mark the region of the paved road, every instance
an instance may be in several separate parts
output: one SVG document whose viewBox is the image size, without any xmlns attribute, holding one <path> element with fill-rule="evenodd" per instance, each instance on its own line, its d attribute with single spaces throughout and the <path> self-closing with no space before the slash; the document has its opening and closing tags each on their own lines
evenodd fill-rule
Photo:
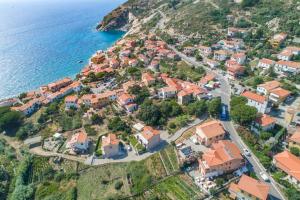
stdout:
<svg viewBox="0 0 300 200">
<path fill-rule="evenodd" d="M 198 66 L 204 67 L 207 71 L 212 72 L 216 74 L 218 79 L 221 84 L 220 89 L 222 91 L 221 95 L 222 101 L 223 104 L 228 105 L 228 109 L 229 107 L 231 90 L 230 85 L 228 81 L 222 74 L 217 72 L 218 71 L 213 71 L 209 68 L 205 67 L 202 62 L 197 62 L 195 58 L 189 57 L 182 53 L 176 50 L 177 49 L 169 45 L 169 49 L 170 48 L 176 52 L 182 59 L 191 64 L 197 67 Z M 223 121 L 223 125 L 230 135 L 231 140 L 236 144 L 237 144 L 241 151 L 246 148 L 248 149 L 247 147 L 241 139 L 236 131 L 235 127 L 231 121 Z M 275 181 L 274 181 L 272 177 L 268 176 L 270 177 L 270 183 L 267 183 L 271 186 L 270 192 L 272 200 L 273 199 L 285 199 L 284 195 L 283 195 Z M 253 169 L 258 176 L 260 172 L 266 172 L 266 170 L 259 161 L 253 153 L 252 152 L 252 156 L 248 158 L 249 163 L 252 165 Z M 260 176 L 259 179 L 263 180 Z"/>
<path fill-rule="evenodd" d="M 204 118 L 198 119 L 198 118 L 186 126 L 175 132 L 174 134 L 170 135 L 165 131 L 161 131 L 161 139 L 162 141 L 160 145 L 156 148 L 141 155 L 137 155 L 134 151 L 129 151 L 120 156 L 113 159 L 107 159 L 109 158 L 101 159 L 97 158 L 93 156 L 88 157 L 84 162 L 85 164 L 90 165 L 102 165 L 110 163 L 118 163 L 136 161 L 140 161 L 145 159 L 161 150 L 167 145 L 176 140 L 187 130 L 200 123 L 204 120 L 206 119 L 206 117 L 202 117 Z"/>
</svg>

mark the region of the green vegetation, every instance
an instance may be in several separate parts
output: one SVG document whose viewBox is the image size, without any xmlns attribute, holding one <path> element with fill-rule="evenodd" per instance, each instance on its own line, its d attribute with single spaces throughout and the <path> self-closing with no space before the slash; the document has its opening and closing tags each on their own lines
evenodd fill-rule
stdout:
<svg viewBox="0 0 300 200">
<path fill-rule="evenodd" d="M 12 111 L 10 108 L 6 107 L 0 107 L 0 132 L 5 131 L 9 134 L 18 130 L 18 129 L 21 125 L 23 121 L 23 114 L 17 111 Z"/>
<path fill-rule="evenodd" d="M 141 87 L 137 85 L 134 86 L 129 89 L 129 93 L 135 95 L 135 102 L 138 104 L 142 104 L 146 98 L 150 96 L 150 94 L 147 88 L 148 87 Z"/>
<path fill-rule="evenodd" d="M 242 125 L 246 125 L 251 123 L 252 121 L 256 119 L 257 115 L 257 109 L 254 107 L 246 105 L 247 99 L 243 97 L 235 96 L 234 95 L 231 99 L 230 106 L 231 104 L 231 111 L 230 109 L 231 118 L 236 122 Z"/>
<path fill-rule="evenodd" d="M 215 118 L 217 118 L 219 115 L 221 111 L 222 106 L 221 103 L 221 98 L 215 98 L 208 102 L 208 111 L 209 115 Z"/>
<path fill-rule="evenodd" d="M 108 127 L 110 131 L 116 132 L 120 131 L 124 132 L 128 134 L 131 133 L 131 129 L 130 128 L 125 121 L 124 121 L 119 117 L 115 117 L 110 120 L 109 121 Z"/>
<path fill-rule="evenodd" d="M 148 125 L 154 126 L 161 125 L 165 125 L 167 121 L 168 118 L 175 117 L 181 114 L 182 112 L 182 108 L 174 101 L 163 101 L 160 103 L 155 103 L 151 100 L 146 100 L 141 106 L 137 115 L 137 118 L 143 121 Z"/>
<path fill-rule="evenodd" d="M 198 101 L 191 103 L 187 106 L 187 110 L 188 114 L 193 115 L 197 116 L 195 117 L 200 117 L 207 111 L 208 107 L 205 100 L 201 100 L 199 101 Z"/>
</svg>

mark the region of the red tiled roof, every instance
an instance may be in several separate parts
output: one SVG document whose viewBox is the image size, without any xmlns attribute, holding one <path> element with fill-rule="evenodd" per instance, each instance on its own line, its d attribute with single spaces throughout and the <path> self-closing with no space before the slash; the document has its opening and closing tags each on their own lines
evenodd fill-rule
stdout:
<svg viewBox="0 0 300 200">
<path fill-rule="evenodd" d="M 240 95 L 243 96 L 247 98 L 248 99 L 249 99 L 253 100 L 262 104 L 266 101 L 266 97 L 255 93 L 249 91 L 246 91 Z"/>
</svg>

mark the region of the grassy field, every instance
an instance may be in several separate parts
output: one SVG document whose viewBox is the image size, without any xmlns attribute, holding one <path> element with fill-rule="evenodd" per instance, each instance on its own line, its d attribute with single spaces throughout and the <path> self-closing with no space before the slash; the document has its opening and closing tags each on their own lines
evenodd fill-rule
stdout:
<svg viewBox="0 0 300 200">
<path fill-rule="evenodd" d="M 175 150 L 173 146 L 168 146 L 168 147 L 160 152 L 160 154 L 164 164 L 165 164 L 166 170 L 167 170 L 169 174 L 171 174 L 179 170 L 179 164 L 177 158 L 177 156 Z"/>
<path fill-rule="evenodd" d="M 116 164 L 112 164 L 104 166 L 94 167 L 84 170 L 80 172 L 80 176 L 77 182 L 78 194 L 78 200 L 93 199 L 113 199 L 130 196 L 130 195 L 140 193 L 159 180 L 166 176 L 166 172 L 165 171 L 161 160 L 158 154 L 156 154 L 145 160 L 138 162 L 124 163 Z M 116 185 L 118 182 L 122 182 L 122 187 L 116 190 Z"/>
<path fill-rule="evenodd" d="M 157 198 L 155 199 L 174 200 L 172 199 L 180 200 L 184 200 L 199 199 L 203 197 L 198 188 L 194 185 L 188 180 L 189 178 L 185 175 L 176 175 L 178 176 L 173 176 L 159 183 L 152 188 L 141 196 L 135 198 L 136 200 L 143 199 L 153 199 Z"/>
</svg>

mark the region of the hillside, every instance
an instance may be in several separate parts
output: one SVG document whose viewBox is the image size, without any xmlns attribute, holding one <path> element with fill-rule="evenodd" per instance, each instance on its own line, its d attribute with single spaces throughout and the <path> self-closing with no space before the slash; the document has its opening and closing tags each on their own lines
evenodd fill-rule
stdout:
<svg viewBox="0 0 300 200">
<path fill-rule="evenodd" d="M 242 1 L 232 0 L 185 0 L 181 1 L 177 0 L 130 0 L 107 15 L 98 27 L 101 30 L 113 30 L 117 29 L 126 30 L 130 33 L 135 33 L 141 31 L 158 30 L 162 30 L 172 36 L 176 36 L 180 39 L 181 37 L 198 38 L 202 38 L 208 35 L 212 39 L 221 35 L 229 26 L 233 26 L 243 28 L 251 28 L 254 30 L 261 27 L 266 34 L 283 31 L 293 35 L 300 36 L 300 28 L 299 24 L 300 14 L 300 1 L 296 0 L 246 0 Z"/>
</svg>

